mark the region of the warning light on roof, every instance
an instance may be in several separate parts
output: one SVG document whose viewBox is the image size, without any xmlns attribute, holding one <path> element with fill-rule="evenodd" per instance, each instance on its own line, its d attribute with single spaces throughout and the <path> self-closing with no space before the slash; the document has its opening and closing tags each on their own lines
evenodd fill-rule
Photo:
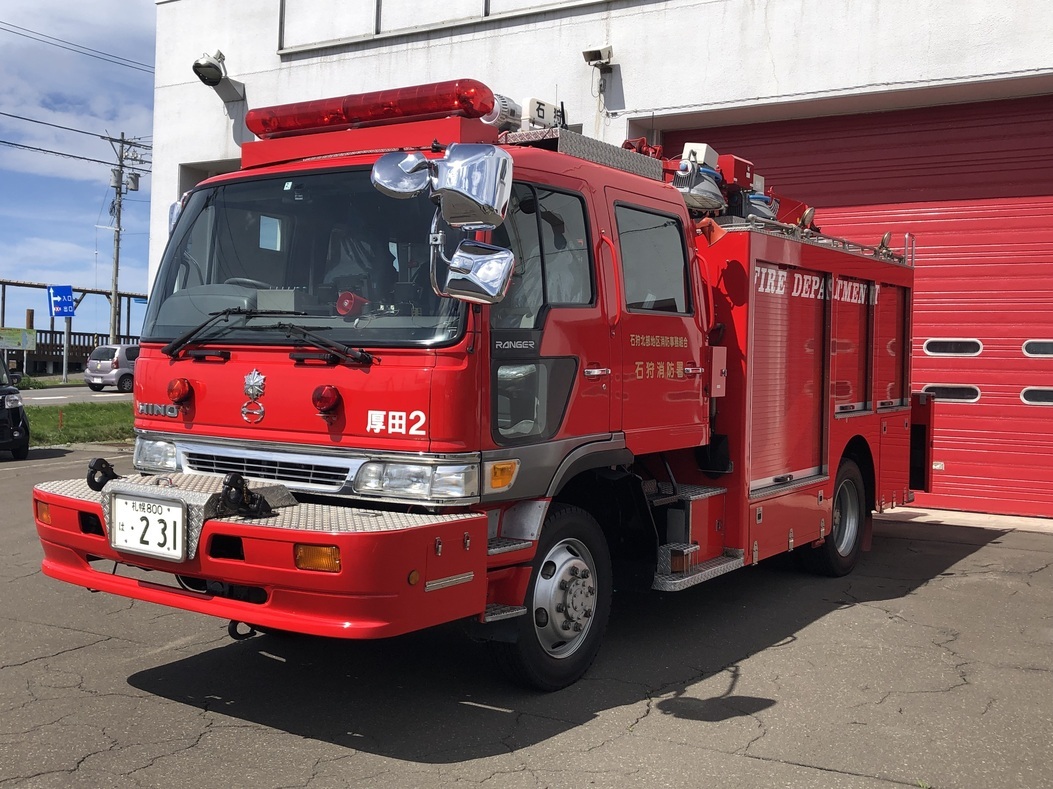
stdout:
<svg viewBox="0 0 1053 789">
<path fill-rule="evenodd" d="M 457 115 L 470 118 L 481 118 L 495 110 L 495 94 L 485 85 L 470 78 L 423 85 L 253 109 L 246 113 L 245 124 L 252 133 L 263 139 L 321 131 L 333 131 L 381 124 L 433 119 Z"/>
</svg>

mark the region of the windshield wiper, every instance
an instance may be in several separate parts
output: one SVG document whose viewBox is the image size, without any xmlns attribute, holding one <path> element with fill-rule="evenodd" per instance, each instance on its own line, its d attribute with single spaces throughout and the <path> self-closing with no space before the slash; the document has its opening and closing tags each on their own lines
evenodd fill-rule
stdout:
<svg viewBox="0 0 1053 789">
<path fill-rule="evenodd" d="M 163 353 L 173 358 L 186 346 L 192 342 L 205 331 L 222 320 L 229 320 L 231 315 L 254 316 L 300 315 L 306 313 L 283 310 L 260 310 L 238 306 L 227 308 L 215 313 L 211 313 L 210 317 L 168 344 L 161 349 Z"/>
<path fill-rule="evenodd" d="M 272 327 L 285 332 L 287 337 L 295 335 L 307 341 L 318 349 L 332 354 L 344 361 L 358 364 L 369 365 L 380 362 L 379 358 L 362 349 L 355 349 L 332 340 L 295 324 L 287 323 L 277 323 Z"/>
</svg>

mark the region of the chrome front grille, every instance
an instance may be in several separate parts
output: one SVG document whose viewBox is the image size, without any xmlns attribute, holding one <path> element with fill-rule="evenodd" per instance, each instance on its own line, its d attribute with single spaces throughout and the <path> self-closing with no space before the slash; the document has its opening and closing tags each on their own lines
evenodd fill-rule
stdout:
<svg viewBox="0 0 1053 789">
<path fill-rule="evenodd" d="M 199 451 L 189 451 L 184 455 L 186 465 L 195 472 L 221 474 L 236 472 L 250 478 L 282 482 L 294 487 L 304 485 L 315 485 L 329 487 L 341 487 L 348 478 L 351 469 L 349 464 L 337 461 L 330 463 L 307 463 L 269 457 L 239 457 Z"/>
</svg>

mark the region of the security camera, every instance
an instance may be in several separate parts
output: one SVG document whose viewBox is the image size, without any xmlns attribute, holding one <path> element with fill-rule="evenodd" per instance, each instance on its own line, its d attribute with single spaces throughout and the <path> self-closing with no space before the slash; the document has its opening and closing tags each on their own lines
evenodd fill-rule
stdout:
<svg viewBox="0 0 1053 789">
<path fill-rule="evenodd" d="M 582 52 L 583 57 L 586 63 L 591 66 L 605 66 L 610 64 L 612 59 L 613 53 L 611 45 L 593 49 L 587 49 Z"/>
<path fill-rule="evenodd" d="M 219 85 L 226 75 L 223 52 L 217 50 L 215 55 L 204 54 L 195 61 L 192 68 L 197 77 L 206 85 L 214 88 Z"/>
</svg>

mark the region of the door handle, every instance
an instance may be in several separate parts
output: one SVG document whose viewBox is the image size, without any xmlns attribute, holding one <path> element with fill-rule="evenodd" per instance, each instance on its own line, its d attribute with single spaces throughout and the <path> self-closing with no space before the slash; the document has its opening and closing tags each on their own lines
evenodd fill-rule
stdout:
<svg viewBox="0 0 1053 789">
<path fill-rule="evenodd" d="M 586 368 L 583 372 L 585 377 L 589 379 L 594 379 L 610 375 L 611 371 L 609 368 Z"/>
<path fill-rule="evenodd" d="M 684 374 L 687 376 L 698 376 L 702 375 L 705 371 L 703 367 L 684 367 Z"/>
</svg>

